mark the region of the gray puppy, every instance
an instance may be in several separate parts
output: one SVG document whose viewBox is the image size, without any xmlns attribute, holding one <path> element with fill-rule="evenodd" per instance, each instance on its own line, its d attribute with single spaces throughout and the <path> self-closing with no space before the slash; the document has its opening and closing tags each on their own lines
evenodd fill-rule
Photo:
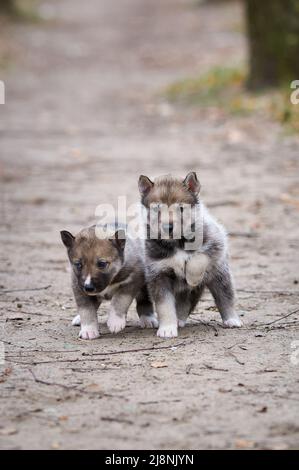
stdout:
<svg viewBox="0 0 299 470">
<path fill-rule="evenodd" d="M 158 323 L 145 285 L 144 266 L 140 253 L 140 240 L 134 240 L 126 237 L 123 228 L 113 228 L 113 233 L 108 231 L 105 238 L 98 238 L 95 226 L 83 229 L 75 237 L 69 231 L 61 231 L 61 238 L 67 249 L 68 255 L 72 270 L 72 287 L 79 314 L 73 320 L 73 325 L 81 325 L 79 336 L 84 339 L 96 339 L 99 335 L 99 327 L 97 315 L 97 310 L 104 299 L 111 299 L 111 303 L 107 323 L 110 333 L 117 333 L 126 327 L 126 314 L 135 297 L 137 302 L 137 310 L 140 320 L 141 327 L 157 327 Z"/>
<path fill-rule="evenodd" d="M 151 299 L 154 303 L 158 317 L 159 327 L 157 335 L 164 338 L 176 337 L 178 333 L 178 326 L 184 326 L 188 315 L 192 312 L 206 287 L 210 290 L 226 327 L 239 327 L 243 324 L 234 309 L 234 289 L 228 261 L 227 243 L 225 230 L 210 214 L 199 198 L 200 185 L 195 172 L 190 172 L 184 180 L 175 178 L 170 175 L 160 177 L 152 181 L 147 177 L 142 175 L 139 179 L 139 186 L 142 206 L 141 217 L 144 229 L 144 235 L 143 254 L 146 267 L 146 280 Z M 179 237 L 174 233 L 179 225 Z M 183 216 L 187 210 L 190 217 Z M 197 239 L 197 243 L 191 243 Z"/>
</svg>

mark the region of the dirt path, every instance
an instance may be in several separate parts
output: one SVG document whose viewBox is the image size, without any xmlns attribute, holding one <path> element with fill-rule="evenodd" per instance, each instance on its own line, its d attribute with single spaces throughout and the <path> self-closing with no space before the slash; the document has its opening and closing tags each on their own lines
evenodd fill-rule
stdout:
<svg viewBox="0 0 299 470">
<path fill-rule="evenodd" d="M 238 6 L 205 6 L 195 10 L 192 0 L 122 0 L 118 2 L 90 0 L 84 9 L 80 0 L 61 0 L 45 3 L 44 10 L 57 18 L 45 24 L 18 26 L 16 34 L 22 52 L 6 76 L 7 104 L 0 109 L 1 169 L 1 337 L 4 341 L 6 361 L 0 368 L 1 410 L 0 440 L 2 448 L 223 448 L 298 448 L 299 426 L 298 364 L 292 342 L 299 341 L 299 312 L 279 322 L 280 317 L 298 308 L 299 214 L 295 200 L 298 195 L 298 139 L 282 136 L 280 127 L 259 118 L 228 118 L 212 110 L 177 109 L 165 104 L 158 94 L 163 87 L 177 78 L 204 70 L 215 64 L 244 60 L 245 46 L 243 37 L 236 28 L 241 13 Z M 75 231 L 94 220 L 94 208 L 101 202 L 115 202 L 118 194 L 127 195 L 131 203 L 137 199 L 137 175 L 172 172 L 183 176 L 190 169 L 198 170 L 205 200 L 231 232 L 255 232 L 256 238 L 231 237 L 232 264 L 238 290 L 238 310 L 244 314 L 245 327 L 237 331 L 223 330 L 209 296 L 197 307 L 197 313 L 176 340 L 162 341 L 151 331 L 138 330 L 136 313 L 132 310 L 127 331 L 117 336 L 107 334 L 105 307 L 101 315 L 102 337 L 93 343 L 77 340 L 77 330 L 69 325 L 74 312 L 65 252 L 59 238 L 60 229 Z M 150 348 L 146 351 L 126 353 L 122 350 Z M 156 361 L 166 363 L 164 368 L 152 367 Z M 271 328 L 262 325 L 273 321 Z M 21 290 L 48 287 L 42 290 Z"/>
</svg>

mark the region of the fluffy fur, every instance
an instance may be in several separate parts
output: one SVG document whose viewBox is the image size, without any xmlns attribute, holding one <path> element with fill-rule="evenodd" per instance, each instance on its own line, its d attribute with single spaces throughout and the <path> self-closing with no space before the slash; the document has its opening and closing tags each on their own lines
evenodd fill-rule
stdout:
<svg viewBox="0 0 299 470">
<path fill-rule="evenodd" d="M 96 230 L 93 226 L 82 230 L 76 237 L 66 231 L 61 231 L 61 238 L 67 249 L 68 255 L 72 270 L 72 286 L 75 299 L 77 305 L 78 313 L 73 320 L 72 325 L 81 325 L 79 336 L 84 339 L 96 339 L 99 335 L 99 327 L 97 315 L 97 311 L 103 299 L 111 299 L 110 307 L 107 324 L 109 329 L 112 333 L 117 333 L 125 328 L 127 311 L 135 297 L 137 304 L 137 309 L 142 327 L 157 327 L 157 320 L 153 312 L 152 304 L 149 298 L 145 284 L 144 267 L 143 261 L 139 254 L 140 253 L 139 240 L 133 240 L 125 236 L 123 229 L 118 229 L 111 235 L 101 239 L 96 236 Z"/>
<path fill-rule="evenodd" d="M 153 181 L 142 175 L 139 180 L 139 187 L 142 205 L 145 210 L 141 211 L 144 230 L 143 255 L 146 268 L 146 280 L 149 292 L 157 313 L 159 322 L 158 336 L 165 338 L 175 337 L 178 333 L 178 326 L 184 326 L 188 316 L 194 309 L 206 287 L 211 291 L 225 326 L 230 327 L 241 327 L 241 322 L 234 308 L 234 290 L 232 278 L 228 262 L 228 255 L 226 234 L 224 229 L 210 214 L 199 198 L 200 186 L 195 173 L 191 171 L 183 181 L 168 175 Z M 193 212 L 193 223 L 189 223 L 189 229 L 185 226 L 184 234 L 179 238 L 164 235 L 163 228 L 163 214 L 159 216 L 158 220 L 161 227 L 157 239 L 151 239 L 148 234 L 151 225 L 150 208 L 156 204 L 169 207 L 174 204 L 183 204 L 190 204 Z M 195 226 L 201 242 L 196 249 L 189 249 L 187 243 Z M 171 230 L 173 220 L 170 215 L 171 223 Z"/>
</svg>

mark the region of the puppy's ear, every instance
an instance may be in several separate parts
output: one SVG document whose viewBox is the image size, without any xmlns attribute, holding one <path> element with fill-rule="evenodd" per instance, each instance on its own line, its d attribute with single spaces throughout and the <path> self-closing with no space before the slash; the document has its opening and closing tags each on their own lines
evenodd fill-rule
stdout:
<svg viewBox="0 0 299 470">
<path fill-rule="evenodd" d="M 70 232 L 66 231 L 61 231 L 60 233 L 63 244 L 68 248 L 71 248 L 73 245 L 75 238 Z"/>
<path fill-rule="evenodd" d="M 125 230 L 121 229 L 118 229 L 115 233 L 113 238 L 110 239 L 116 248 L 122 252 L 123 252 L 126 242 L 126 235 Z"/>
<path fill-rule="evenodd" d="M 197 176 L 195 172 L 189 172 L 183 182 L 185 186 L 186 186 L 188 190 L 196 195 L 199 194 L 200 190 L 200 184 L 197 178 Z"/>
<path fill-rule="evenodd" d="M 138 183 L 139 190 L 141 195 L 144 196 L 146 196 L 152 188 L 154 184 L 147 176 L 141 175 L 140 175 Z"/>
</svg>

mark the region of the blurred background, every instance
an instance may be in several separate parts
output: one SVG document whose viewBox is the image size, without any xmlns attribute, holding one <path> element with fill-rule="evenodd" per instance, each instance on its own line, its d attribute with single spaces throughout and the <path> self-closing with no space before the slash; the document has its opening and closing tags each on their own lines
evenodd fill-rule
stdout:
<svg viewBox="0 0 299 470">
<path fill-rule="evenodd" d="M 56 133 L 56 129 L 74 137 L 75 144 L 80 129 L 80 138 L 92 134 L 105 134 L 112 121 L 116 133 L 132 126 L 137 131 L 147 126 L 157 129 L 161 121 L 171 123 L 170 129 L 175 133 L 175 127 L 186 113 L 194 116 L 194 125 L 199 114 L 219 123 L 222 119 L 258 116 L 282 124 L 282 133 L 297 133 L 299 129 L 298 107 L 290 102 L 291 84 L 298 77 L 299 25 L 297 0 L 262 2 L 251 0 L 190 0 L 138 3 L 122 0 L 119 6 L 108 7 L 108 1 L 94 0 L 78 13 L 76 2 L 28 0 L 2 0 L 0 4 L 0 68 L 3 79 L 11 71 L 15 70 L 7 84 L 7 109 L 27 107 L 27 116 L 33 116 L 35 131 Z M 18 125 L 24 134 L 28 121 L 23 124 L 21 114 L 15 113 L 10 133 Z M 136 105 L 142 105 L 142 116 L 138 115 Z M 179 105 L 185 108 L 181 113 L 177 112 Z M 74 152 L 81 150 L 75 145 Z"/>
<path fill-rule="evenodd" d="M 298 448 L 298 379 L 290 362 L 291 342 L 298 339 L 299 191 L 299 104 L 291 103 L 292 82 L 299 79 L 299 0 L 87 0 L 0 0 L 0 79 L 5 83 L 6 103 L 0 106 L 0 207 L 1 275 L 0 286 L 1 330 L 7 349 L 14 359 L 50 361 L 51 367 L 35 364 L 35 375 L 50 383 L 50 387 L 35 382 L 26 365 L 15 365 L 1 376 L 5 429 L 0 429 L 6 447 L 140 448 L 149 444 L 155 448 L 231 447 L 236 448 Z M 62 228 L 74 232 L 95 221 L 94 210 L 99 203 L 117 203 L 118 195 L 127 196 L 128 204 L 139 199 L 137 181 L 140 174 L 151 176 L 172 173 L 183 178 L 191 169 L 197 172 L 202 186 L 202 198 L 230 232 L 231 260 L 238 295 L 237 308 L 247 326 L 237 332 L 227 332 L 220 328 L 212 299 L 207 296 L 197 309 L 200 316 L 181 333 L 184 346 L 175 353 L 167 350 L 158 357 L 168 365 L 155 371 L 146 355 L 114 357 L 108 365 L 81 361 L 82 369 L 66 361 L 88 352 L 147 346 L 152 347 L 156 340 L 152 332 L 140 332 L 132 315 L 125 334 L 112 338 L 105 329 L 105 319 L 100 319 L 104 334 L 95 346 L 77 341 L 77 331 L 68 326 L 74 310 L 65 250 L 58 235 Z M 104 390 L 100 405 L 87 394 L 94 390 Z M 85 393 L 79 392 L 86 383 L 94 387 Z M 293 311 L 292 316 L 281 322 L 280 317 Z M 105 435 L 97 424 L 104 420 Z M 235 359 L 227 348 L 234 347 Z M 96 364 L 101 373 L 92 372 Z M 117 396 L 109 399 L 111 389 Z M 205 355 L 197 353 L 203 346 Z M 55 388 L 55 381 L 64 384 Z"/>
<path fill-rule="evenodd" d="M 299 207 L 296 181 L 282 179 L 282 164 L 292 171 L 297 167 L 297 148 L 299 125 L 299 105 L 291 103 L 292 82 L 299 78 L 299 0 L 262 2 L 251 0 L 176 0 L 151 1 L 123 0 L 116 3 L 103 0 L 92 0 L 83 8 L 78 0 L 2 0 L 0 4 L 0 75 L 6 86 L 6 104 L 2 106 L 0 123 L 2 176 L 7 185 L 3 190 L 3 201 L 14 193 L 14 207 L 12 211 L 4 202 L 2 219 L 9 225 L 17 213 L 23 225 L 41 223 L 51 232 L 53 215 L 76 227 L 93 220 L 95 206 L 101 202 L 116 202 L 116 194 L 126 194 L 130 202 L 137 200 L 136 183 L 139 173 L 158 174 L 172 172 L 183 175 L 190 169 L 198 170 L 207 201 L 217 206 L 219 199 L 235 200 L 244 197 L 260 211 L 264 208 L 263 221 L 253 218 L 247 225 L 248 231 L 265 224 L 270 210 L 263 204 L 275 198 L 289 207 Z M 221 208 L 221 215 L 243 217 L 228 204 Z"/>
</svg>

